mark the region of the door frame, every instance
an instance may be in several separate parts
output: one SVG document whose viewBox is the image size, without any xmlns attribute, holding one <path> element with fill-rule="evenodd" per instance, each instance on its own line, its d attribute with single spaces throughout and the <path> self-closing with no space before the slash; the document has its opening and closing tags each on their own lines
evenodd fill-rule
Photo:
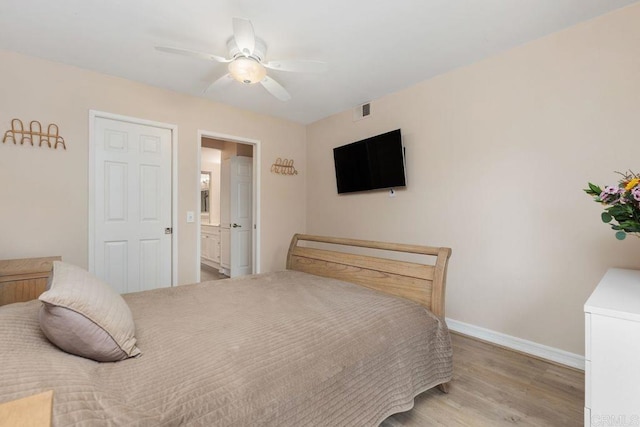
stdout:
<svg viewBox="0 0 640 427">
<path fill-rule="evenodd" d="M 260 174 L 261 144 L 260 140 L 198 129 L 198 133 L 197 168 L 194 187 L 197 191 L 196 198 L 197 202 L 196 221 L 197 230 L 196 247 L 196 281 L 200 283 L 201 277 L 201 222 L 200 179 L 202 138 L 205 137 L 253 146 L 253 151 L 252 204 L 253 225 L 252 236 L 252 266 L 253 274 L 260 274 L 260 211 L 260 185 L 261 179 Z"/>
<path fill-rule="evenodd" d="M 172 188 L 171 203 L 172 207 L 171 212 L 172 241 L 171 250 L 171 286 L 176 286 L 178 282 L 178 171 L 178 125 L 159 122 L 128 116 L 105 112 L 97 110 L 89 110 L 89 136 L 88 161 L 88 269 L 91 273 L 95 273 L 95 255 L 94 251 L 95 235 L 95 196 L 94 192 L 95 180 L 95 141 L 94 122 L 96 118 L 101 118 L 171 130 L 171 172 Z"/>
</svg>

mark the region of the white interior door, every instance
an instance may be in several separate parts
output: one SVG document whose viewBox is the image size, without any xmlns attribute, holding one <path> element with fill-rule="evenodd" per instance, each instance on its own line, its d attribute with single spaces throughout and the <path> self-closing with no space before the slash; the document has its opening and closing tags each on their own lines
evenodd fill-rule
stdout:
<svg viewBox="0 0 640 427">
<path fill-rule="evenodd" d="M 231 246 L 230 229 L 231 222 L 230 211 L 230 185 L 231 163 L 231 159 L 224 159 L 221 164 L 220 187 L 220 247 L 221 251 L 220 258 L 220 271 L 224 274 L 230 275 Z"/>
<path fill-rule="evenodd" d="M 172 281 L 172 214 L 171 151 L 172 132 L 168 129 L 95 116 L 93 127 L 93 151 L 94 184 L 93 193 L 94 207 L 93 272 L 121 293 L 125 293 L 170 286 Z"/>
<path fill-rule="evenodd" d="M 252 205 L 253 161 L 251 157 L 235 156 L 231 158 L 230 169 L 230 245 L 231 249 L 230 266 L 230 277 L 252 274 L 252 245 L 253 209 Z"/>
</svg>

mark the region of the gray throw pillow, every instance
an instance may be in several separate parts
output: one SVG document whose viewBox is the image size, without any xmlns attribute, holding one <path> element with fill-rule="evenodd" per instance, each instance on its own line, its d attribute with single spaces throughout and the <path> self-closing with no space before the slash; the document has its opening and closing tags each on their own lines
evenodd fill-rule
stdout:
<svg viewBox="0 0 640 427">
<path fill-rule="evenodd" d="M 56 260 L 53 264 L 51 287 L 38 298 L 44 303 L 39 314 L 40 325 L 43 332 L 51 342 L 66 352 L 102 362 L 116 361 L 139 355 L 141 351 L 136 347 L 135 326 L 131 312 L 124 299 L 108 285 L 81 268 Z"/>
</svg>

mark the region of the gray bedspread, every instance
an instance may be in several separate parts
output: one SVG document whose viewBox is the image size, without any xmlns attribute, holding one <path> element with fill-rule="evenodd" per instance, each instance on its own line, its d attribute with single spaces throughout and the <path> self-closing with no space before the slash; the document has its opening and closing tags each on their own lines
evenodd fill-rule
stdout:
<svg viewBox="0 0 640 427">
<path fill-rule="evenodd" d="M 37 313 L 41 303 L 34 301 L 0 307 L 0 403 L 50 389 L 54 389 L 54 425 L 217 426 L 376 426 L 391 414 L 410 409 L 417 394 L 450 379 L 452 374 L 452 354 L 447 326 L 420 305 L 350 284 L 292 271 L 286 271 L 124 295 L 134 315 L 141 357 L 113 363 L 99 363 L 65 353 L 49 343 L 40 330 Z"/>
</svg>

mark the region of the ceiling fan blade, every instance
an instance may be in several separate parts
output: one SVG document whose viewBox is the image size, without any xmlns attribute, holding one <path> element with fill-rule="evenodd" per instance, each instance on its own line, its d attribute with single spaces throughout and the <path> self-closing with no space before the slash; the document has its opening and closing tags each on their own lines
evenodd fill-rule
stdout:
<svg viewBox="0 0 640 427">
<path fill-rule="evenodd" d="M 278 99 L 282 101 L 287 101 L 291 99 L 291 96 L 283 86 L 273 79 L 267 76 L 261 81 L 261 83 L 265 89 Z"/>
<path fill-rule="evenodd" d="M 233 76 L 232 78 L 231 74 L 227 73 L 213 82 L 213 83 L 206 88 L 204 92 L 206 93 L 212 90 L 217 90 L 227 86 L 229 84 L 234 81 Z"/>
<path fill-rule="evenodd" d="M 250 56 L 253 52 L 255 47 L 255 33 L 251 21 L 246 19 L 238 18 L 233 18 L 233 31 L 236 44 L 241 53 L 246 56 Z"/>
<path fill-rule="evenodd" d="M 159 51 L 169 53 L 198 58 L 202 59 L 215 61 L 223 63 L 227 63 L 232 61 L 232 59 L 227 59 L 223 57 L 212 54 L 197 51 L 186 49 L 162 46 L 158 46 L 154 48 Z"/>
<path fill-rule="evenodd" d="M 323 73 L 327 71 L 327 65 L 325 62 L 313 60 L 277 60 L 275 61 L 271 61 L 262 64 L 267 68 L 283 71 L 294 72 Z"/>
</svg>

